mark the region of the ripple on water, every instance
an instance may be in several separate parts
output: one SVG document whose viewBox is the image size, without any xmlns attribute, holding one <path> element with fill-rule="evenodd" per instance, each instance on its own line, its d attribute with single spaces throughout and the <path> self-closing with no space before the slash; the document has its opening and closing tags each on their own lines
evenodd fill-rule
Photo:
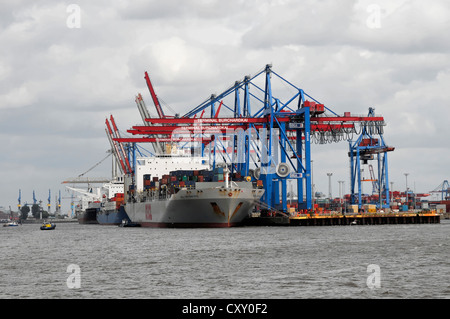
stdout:
<svg viewBox="0 0 450 319">
<path fill-rule="evenodd" d="M 61 224 L 53 231 L 43 232 L 36 229 L 36 225 L 26 224 L 15 229 L 0 228 L 1 252 L 0 283 L 0 298 L 284 298 L 449 298 L 450 287 L 448 234 L 450 223 L 422 225 L 385 225 L 350 227 L 247 227 L 227 229 L 157 229 L 108 227 L 96 225 Z M 81 288 L 69 289 L 66 282 L 70 274 L 66 268 L 72 263 L 80 266 Z M 370 289 L 367 284 L 368 268 L 372 264 L 379 265 L 381 274 L 380 288 Z"/>
</svg>

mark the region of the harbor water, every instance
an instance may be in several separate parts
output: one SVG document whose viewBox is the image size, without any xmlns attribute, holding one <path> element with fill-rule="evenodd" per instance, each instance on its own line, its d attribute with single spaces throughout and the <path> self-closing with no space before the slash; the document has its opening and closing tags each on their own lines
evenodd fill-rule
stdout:
<svg viewBox="0 0 450 319">
<path fill-rule="evenodd" d="M 127 299 L 218 298 L 234 299 L 245 298 L 271 299 L 352 298 L 431 298 L 448 299 L 450 295 L 450 221 L 443 219 L 440 224 L 329 226 L 293 227 L 241 227 L 225 229 L 176 229 L 124 228 L 115 226 L 83 225 L 76 223 L 59 223 L 54 230 L 41 231 L 38 224 L 26 224 L 16 227 L 0 227 L 0 299 L 57 298 L 123 298 Z"/>
</svg>

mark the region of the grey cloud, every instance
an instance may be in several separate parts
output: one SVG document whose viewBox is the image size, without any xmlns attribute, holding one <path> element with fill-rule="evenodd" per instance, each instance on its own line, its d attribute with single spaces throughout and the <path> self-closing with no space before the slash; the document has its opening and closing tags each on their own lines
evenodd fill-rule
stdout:
<svg viewBox="0 0 450 319">
<path fill-rule="evenodd" d="M 379 28 L 372 27 L 369 20 L 372 13 L 366 10 L 370 4 L 364 5 L 359 4 L 355 1 L 323 1 L 302 3 L 302 6 L 295 6 L 290 3 L 283 5 L 275 6 L 260 19 L 258 24 L 249 30 L 243 37 L 243 44 L 252 48 L 266 48 L 291 44 L 313 46 L 320 50 L 331 45 L 350 45 L 373 51 L 392 52 L 407 54 L 414 52 L 419 53 L 448 51 L 450 45 L 448 34 L 442 31 L 450 28 L 450 5 L 444 2 L 435 2 L 429 6 L 420 1 L 411 1 L 404 3 L 391 13 L 382 15 L 388 3 L 379 3 L 380 16 L 379 21 Z"/>
</svg>

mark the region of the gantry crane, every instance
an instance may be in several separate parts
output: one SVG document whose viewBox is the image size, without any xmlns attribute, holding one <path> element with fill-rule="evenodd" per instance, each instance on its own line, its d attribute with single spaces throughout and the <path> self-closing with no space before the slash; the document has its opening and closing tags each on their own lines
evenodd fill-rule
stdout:
<svg viewBox="0 0 450 319">
<path fill-rule="evenodd" d="M 273 71 L 271 65 L 267 65 L 254 76 L 245 76 L 243 80 L 237 81 L 222 93 L 213 95 L 181 117 L 166 117 L 160 107 L 147 73 L 145 77 L 160 118 L 145 117 L 145 121 L 152 125 L 134 125 L 126 132 L 143 137 L 122 138 L 112 137 L 114 141 L 122 143 L 158 143 L 163 142 L 180 143 L 200 155 L 209 154 L 213 168 L 219 160 L 227 165 L 231 172 L 238 172 L 243 176 L 250 176 L 254 180 L 262 180 L 265 190 L 262 200 L 266 208 L 285 212 L 287 208 L 287 181 L 291 179 L 297 182 L 299 209 L 312 209 L 311 166 L 311 143 L 331 143 L 346 139 L 351 142 L 351 138 L 359 129 L 367 133 L 369 127 L 379 129 L 370 134 L 381 136 L 384 119 L 369 112 L 369 116 L 355 116 L 346 111 L 343 116 L 336 113 Z M 362 148 L 361 137 L 357 140 L 358 146 L 351 148 L 351 156 L 356 156 L 358 161 L 367 156 L 381 153 L 384 148 L 384 141 L 380 138 L 382 148 Z M 280 95 L 274 93 L 273 78 L 282 83 L 281 89 L 287 87 Z M 387 191 L 387 156 L 383 160 L 385 181 L 380 188 Z M 210 117 L 203 117 L 208 108 Z M 222 117 L 218 117 L 220 109 Z M 279 85 L 275 90 L 281 90 Z"/>
<path fill-rule="evenodd" d="M 387 153 L 394 150 L 394 147 L 386 146 L 383 136 L 383 124 L 375 114 L 375 108 L 369 108 L 368 118 L 373 118 L 378 120 L 363 122 L 361 133 L 355 142 L 349 140 L 349 153 L 351 172 L 351 198 L 352 204 L 357 204 L 360 209 L 362 205 L 362 198 L 361 183 L 363 180 L 361 176 L 361 162 L 366 165 L 369 160 L 374 160 L 375 154 L 377 158 L 378 176 L 376 184 L 379 194 L 379 202 L 378 204 L 380 208 L 389 208 L 389 192 L 388 169 Z M 358 191 L 354 191 L 357 185 Z"/>
<path fill-rule="evenodd" d="M 110 119 L 113 129 L 111 126 L 107 118 L 105 121 L 107 128 L 106 133 L 109 140 L 115 157 L 118 163 L 120 163 L 120 169 L 122 174 L 132 174 L 132 167 L 129 160 L 127 152 L 125 152 L 125 148 L 120 140 L 121 138 L 119 131 L 115 123 L 113 116 L 111 114 Z"/>
<path fill-rule="evenodd" d="M 18 208 L 18 211 L 21 211 L 21 206 L 22 208 L 21 201 L 21 189 L 19 189 L 18 206 L 17 204 Z"/>
<path fill-rule="evenodd" d="M 430 192 L 435 193 L 441 193 L 441 201 L 450 199 L 450 185 L 448 181 L 449 180 L 444 180 L 442 183 L 433 190 Z"/>
<path fill-rule="evenodd" d="M 47 211 L 49 213 L 51 213 L 51 192 L 49 188 L 49 194 L 48 198 Z"/>
</svg>

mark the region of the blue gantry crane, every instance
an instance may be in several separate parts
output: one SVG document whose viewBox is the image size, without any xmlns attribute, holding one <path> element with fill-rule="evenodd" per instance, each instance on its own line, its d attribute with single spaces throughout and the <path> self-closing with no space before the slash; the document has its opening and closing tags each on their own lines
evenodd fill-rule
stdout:
<svg viewBox="0 0 450 319">
<path fill-rule="evenodd" d="M 388 166 L 387 153 L 394 150 L 394 147 L 386 146 L 383 136 L 383 123 L 378 121 L 372 121 L 363 123 L 359 137 L 354 142 L 349 140 L 349 149 L 351 177 L 351 200 L 352 204 L 358 204 L 359 209 L 361 209 L 362 203 L 362 190 L 361 163 L 366 164 L 371 160 L 374 160 L 376 155 L 378 173 L 378 178 L 371 180 L 374 184 L 374 190 L 378 191 L 379 200 L 378 205 L 379 208 L 389 208 L 389 191 Z M 368 117 L 375 118 L 375 108 L 369 108 Z M 355 187 L 359 188 L 356 193 Z"/>
<path fill-rule="evenodd" d="M 17 204 L 18 208 L 19 212 L 20 211 L 22 206 L 21 203 L 21 189 L 19 189 L 18 206 Z"/>
<path fill-rule="evenodd" d="M 47 210 L 49 214 L 51 211 L 51 192 L 49 188 L 49 195 L 48 197 Z"/>
<path fill-rule="evenodd" d="M 435 193 L 441 193 L 441 199 L 442 201 L 450 199 L 450 185 L 448 181 L 449 180 L 444 180 L 442 183 L 433 190 L 430 192 Z"/>
</svg>

